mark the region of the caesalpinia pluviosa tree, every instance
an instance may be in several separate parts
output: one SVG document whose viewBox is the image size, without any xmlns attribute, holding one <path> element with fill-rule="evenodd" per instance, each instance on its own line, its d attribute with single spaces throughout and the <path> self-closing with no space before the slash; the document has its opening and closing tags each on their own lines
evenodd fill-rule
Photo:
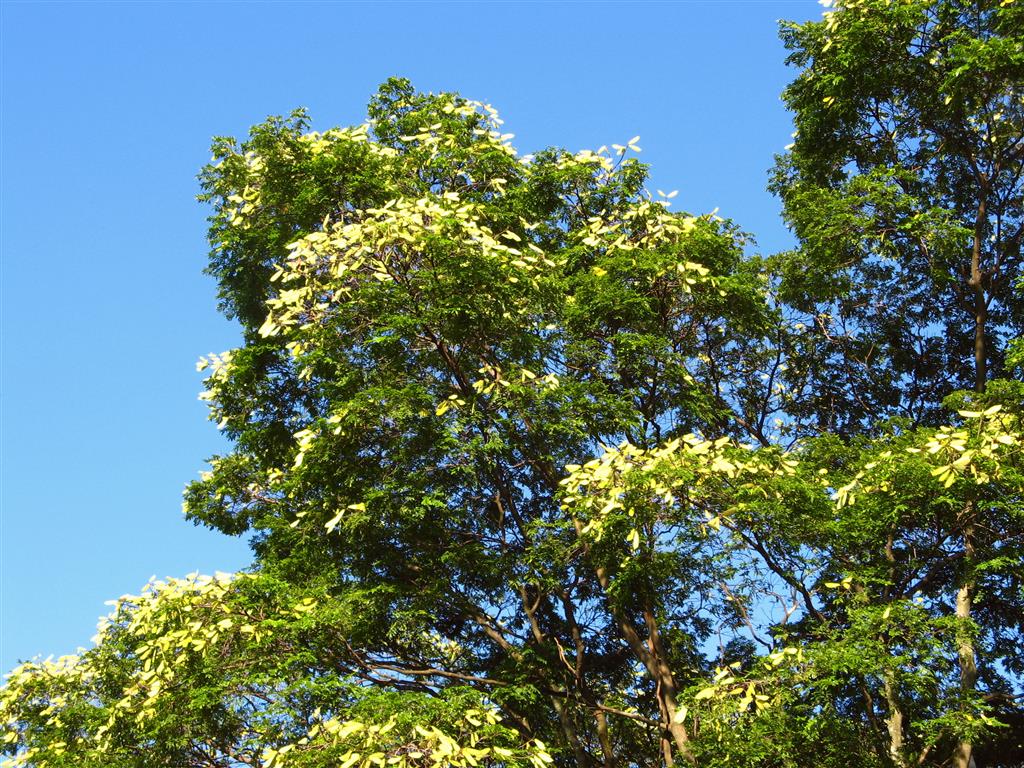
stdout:
<svg viewBox="0 0 1024 768">
<path fill-rule="evenodd" d="M 235 443 L 185 495 L 189 517 L 226 533 L 251 535 L 257 561 L 249 575 L 161 582 L 119 602 L 96 647 L 77 658 L 19 667 L 3 691 L 6 748 L 22 765 L 497 766 L 927 766 L 1007 754 L 1022 669 L 1011 649 L 1020 641 L 1024 498 L 1019 364 L 1006 340 L 1021 330 L 1010 288 L 1020 277 L 1019 260 L 1007 249 L 989 283 L 998 321 L 986 333 L 984 386 L 939 402 L 960 379 L 878 410 L 916 369 L 893 351 L 870 362 L 891 372 L 841 391 L 831 385 L 851 374 L 852 348 L 882 338 L 859 303 L 863 285 L 842 269 L 878 277 L 893 257 L 888 242 L 952 245 L 962 233 L 930 204 L 927 217 L 885 220 L 886 238 L 857 237 L 857 262 L 841 254 L 843 216 L 826 206 L 816 231 L 808 200 L 857 193 L 830 177 L 816 176 L 800 138 L 778 181 L 802 251 L 766 261 L 745 254 L 746 237 L 726 220 L 671 212 L 669 197 L 646 194 L 636 140 L 596 151 L 517 154 L 493 109 L 451 94 L 425 95 L 394 79 L 373 98 L 367 125 L 311 133 L 304 112 L 258 125 L 244 143 L 219 138 L 201 181 L 213 210 L 211 264 L 224 310 L 242 325 L 243 346 L 203 360 L 211 416 Z M 931 5 L 877 1 L 843 4 L 822 22 L 792 29 L 790 47 L 817 45 L 790 97 L 805 136 L 817 125 L 800 96 L 833 50 L 869 38 L 860 27 Z M 923 288 L 907 299 L 921 313 L 935 292 Z M 1001 20 L 989 37 L 1019 44 Z M 829 317 L 850 315 L 841 339 Z M 874 231 L 861 210 L 857 232 Z M 939 9 L 954 32 L 966 26 Z"/>
<path fill-rule="evenodd" d="M 699 658 L 718 600 L 698 536 L 663 561 L 660 572 L 629 588 L 646 593 L 634 608 L 608 605 L 606 570 L 592 567 L 558 501 L 564 465 L 622 441 L 652 447 L 665 438 L 694 431 L 741 434 L 740 423 L 774 407 L 753 364 L 768 350 L 761 337 L 772 325 L 755 262 L 743 261 L 741 235 L 720 219 L 673 214 L 643 193 L 644 168 L 627 157 L 637 144 L 573 155 L 553 149 L 529 158 L 517 157 L 492 110 L 451 95 L 424 96 L 395 80 L 370 105 L 371 126 L 309 134 L 302 115 L 261 125 L 243 147 L 222 141 L 203 180 L 215 213 L 213 266 L 226 308 L 243 322 L 246 345 L 211 359 L 207 396 L 215 418 L 238 446 L 186 493 L 190 516 L 230 532 L 253 531 L 262 574 L 296 584 L 316 584 L 350 609 L 331 652 L 353 685 L 383 686 L 422 697 L 469 685 L 520 734 L 523 753 L 549 741 L 561 763 L 641 764 L 694 757 L 687 725 L 675 718 L 684 689 L 701 674 Z"/>
<path fill-rule="evenodd" d="M 984 402 L 1020 403 L 1021 390 L 992 380 L 1013 370 L 1006 363 L 1007 340 L 1020 335 L 1024 312 L 1020 282 L 1024 218 L 1024 7 L 1013 0 L 910 0 L 903 2 L 852 0 L 840 3 L 818 23 L 783 26 L 783 38 L 802 74 L 783 93 L 798 127 L 792 152 L 779 162 L 774 184 L 801 245 L 797 254 L 779 257 L 780 295 L 801 313 L 807 330 L 793 347 L 789 373 L 795 393 L 793 414 L 815 426 L 849 437 L 891 417 L 934 426 L 946 418 L 940 404 L 956 388 L 973 389 L 982 411 Z M 979 581 L 993 567 L 988 555 L 1019 539 L 1019 529 L 990 525 L 977 500 L 965 498 L 961 507 L 929 523 L 934 535 L 907 534 L 914 552 L 942 552 L 948 571 L 929 580 L 928 587 L 948 579 L 945 595 L 934 600 L 966 623 L 983 614 L 983 634 L 1005 625 L 1020 628 L 1021 605 L 1014 598 L 995 614 L 978 603 L 994 597 Z M 970 636 L 961 637 L 958 653 L 960 682 L 965 694 L 978 684 L 979 658 Z M 1018 655 L 1013 643 L 986 637 L 989 679 Z M 973 750 L 967 738 L 957 746 L 956 765 L 967 768 Z M 892 530 L 899 561 L 902 534 Z M 1021 562 L 1003 558 L 1010 574 Z"/>
<path fill-rule="evenodd" d="M 768 407 L 753 369 L 770 316 L 754 263 L 742 261 L 739 235 L 722 221 L 668 213 L 667 202 L 647 199 L 642 166 L 624 158 L 636 144 L 574 155 L 552 150 L 524 160 L 515 154 L 490 110 L 448 95 L 425 98 L 396 81 L 385 88 L 371 107 L 372 128 L 303 136 L 300 124 L 276 125 L 273 143 L 229 149 L 206 177 L 211 196 L 222 205 L 216 224 L 222 270 L 278 234 L 280 206 L 313 200 L 312 232 L 289 232 L 285 246 L 266 265 L 264 311 L 252 318 L 248 347 L 215 360 L 208 393 L 216 416 L 241 449 L 215 463 L 211 477 L 189 490 L 190 514 L 229 530 L 256 529 L 266 566 L 294 580 L 329 578 L 340 595 L 364 601 L 367 622 L 352 660 L 372 675 L 385 664 L 423 689 L 458 675 L 479 683 L 528 734 L 556 719 L 558 739 L 578 764 L 597 758 L 609 764 L 650 750 L 691 754 L 686 726 L 673 718 L 686 673 L 673 670 L 672 653 L 694 653 L 707 637 L 710 559 L 697 555 L 697 539 L 670 557 L 640 590 L 656 591 L 687 573 L 673 589 L 682 600 L 665 614 L 656 595 L 627 612 L 609 607 L 603 577 L 578 552 L 577 532 L 558 505 L 563 466 L 608 444 L 654 445 L 675 433 L 736 431 L 739 420 Z M 280 166 L 350 163 L 356 173 L 365 154 L 374 157 L 375 197 L 350 202 L 316 188 L 316 179 Z M 457 664 L 444 664 L 421 647 L 424 633 L 455 644 Z M 282 203 L 268 178 L 301 177 L 310 188 Z M 249 297 L 228 292 L 225 301 L 241 307 Z M 348 179 L 348 165 L 329 177 Z"/>
<path fill-rule="evenodd" d="M 324 766 L 383 765 L 410 766 L 443 764 L 462 767 L 496 762 L 504 765 L 540 768 L 552 762 L 540 741 L 524 742 L 519 732 L 502 724 L 496 710 L 469 687 L 450 687 L 437 696 L 363 687 L 350 680 L 336 647 L 351 608 L 317 589 L 299 590 L 264 574 L 220 575 L 150 583 L 142 595 L 120 597 L 111 616 L 101 624 L 96 647 L 77 656 L 24 664 L 14 671 L 0 698 L 5 713 L 18 712 L 7 741 L 20 747 L 11 765 L 107 767 L 124 766 Z"/>
<path fill-rule="evenodd" d="M 783 25 L 782 38 L 790 52 L 789 62 L 803 69 L 782 95 L 795 116 L 796 131 L 791 151 L 779 159 L 772 185 L 784 202 L 784 216 L 800 240 L 800 250 L 778 257 L 782 296 L 800 312 L 807 330 L 793 354 L 792 385 L 801 391 L 793 412 L 846 435 L 894 415 L 933 425 L 945 418 L 941 400 L 956 388 L 983 390 L 989 380 L 1002 375 L 1007 339 L 1018 335 L 1024 316 L 1024 300 L 1018 287 L 1024 234 L 1024 181 L 1021 174 L 1024 113 L 1024 9 L 1018 1 L 986 0 L 843 0 L 819 22 Z"/>
<path fill-rule="evenodd" d="M 1019 662 L 1008 656 L 1021 639 L 1019 612 L 1000 626 L 970 625 L 942 607 L 956 596 L 954 573 L 969 567 L 992 603 L 1014 606 L 1021 586 L 1024 461 L 1019 414 L 1007 414 L 998 403 L 982 411 L 960 411 L 960 426 L 891 433 L 849 446 L 825 437 L 788 456 L 685 437 L 648 452 L 626 444 L 571 472 L 565 482 L 573 491 L 563 502 L 595 542 L 616 531 L 634 550 L 618 578 L 647 572 L 675 531 L 703 520 L 707 529 L 739 548 L 732 580 L 723 568 L 721 588 L 730 597 L 762 653 L 747 650 L 716 670 L 713 682 L 694 694 L 688 715 L 716 734 L 704 762 L 753 766 L 780 759 L 797 766 L 813 754 L 818 764 L 911 765 L 941 764 L 960 743 L 973 741 L 999 727 L 990 705 L 1011 705 Z M 1010 532 L 963 565 L 948 534 L 968 504 L 984 516 L 993 530 Z M 984 636 L 992 660 L 1012 667 L 990 669 L 986 693 L 958 685 L 957 660 L 965 639 Z M 775 596 L 782 619 L 763 635 L 751 614 Z M 751 583 L 763 574 L 774 578 L 770 587 Z M 629 550 L 620 544 L 616 558 Z"/>
</svg>

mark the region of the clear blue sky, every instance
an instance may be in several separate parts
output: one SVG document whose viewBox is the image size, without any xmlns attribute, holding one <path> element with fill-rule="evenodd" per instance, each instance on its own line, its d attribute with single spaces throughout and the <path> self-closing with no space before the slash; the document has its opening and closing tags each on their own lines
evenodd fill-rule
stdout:
<svg viewBox="0 0 1024 768">
<path fill-rule="evenodd" d="M 362 122 L 366 102 L 379 83 L 394 74 L 409 77 L 420 90 L 454 90 L 498 107 L 521 153 L 554 144 L 576 150 L 641 137 L 642 159 L 653 165 L 652 188 L 680 190 L 676 206 L 699 214 L 717 208 L 756 236 L 765 252 L 789 245 L 774 199 L 764 190 L 773 155 L 783 150 L 792 129 L 778 94 L 789 79 L 775 21 L 819 17 L 815 0 L 668 2 L 92 3 L 4 2 L 0 6 L 2 169 L 2 488 L 0 492 L 0 674 L 33 655 L 64 654 L 88 642 L 106 600 L 138 590 L 150 577 L 238 569 L 249 561 L 246 543 L 186 524 L 180 512 L 180 490 L 223 445 L 196 397 L 202 384 L 193 364 L 200 355 L 233 347 L 236 331 L 215 311 L 214 284 L 205 276 L 205 210 L 194 201 L 197 171 L 208 158 L 211 135 L 239 135 L 266 116 L 306 105 L 318 129 Z"/>
</svg>

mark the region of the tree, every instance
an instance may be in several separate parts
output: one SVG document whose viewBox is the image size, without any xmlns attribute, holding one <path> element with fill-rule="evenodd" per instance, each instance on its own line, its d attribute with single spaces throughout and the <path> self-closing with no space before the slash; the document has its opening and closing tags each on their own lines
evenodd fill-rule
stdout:
<svg viewBox="0 0 1024 768">
<path fill-rule="evenodd" d="M 798 253 L 781 261 L 780 293 L 806 316 L 807 332 L 799 342 L 791 370 L 810 397 L 802 397 L 794 413 L 816 428 L 854 434 L 895 415 L 915 424 L 936 424 L 943 398 L 959 387 L 983 394 L 992 378 L 1005 372 L 1006 342 L 1021 333 L 1024 311 L 1020 289 L 1024 211 L 1024 17 L 1017 2 L 850 0 L 839 4 L 821 23 L 784 26 L 783 38 L 791 52 L 790 62 L 805 68 L 783 95 L 795 114 L 797 130 L 792 154 L 778 162 L 774 186 L 784 201 L 786 218 L 802 242 Z M 980 594 L 977 574 L 988 560 L 981 550 L 998 551 L 1004 538 L 1015 541 L 1020 531 L 984 525 L 976 499 L 966 499 L 962 508 L 940 524 L 943 534 L 959 540 L 954 613 L 970 620 Z M 974 642 L 964 636 L 958 651 L 962 688 L 969 693 L 978 681 Z M 967 768 L 971 754 L 970 740 L 960 742 L 956 764 Z M 1019 625 L 1020 604 L 1015 604 L 1012 624 Z"/>
<path fill-rule="evenodd" d="M 783 26 L 782 38 L 791 52 L 789 62 L 804 69 L 783 95 L 795 115 L 796 131 L 792 152 L 779 160 L 773 185 L 784 201 L 786 219 L 800 239 L 800 249 L 780 264 L 782 296 L 805 315 L 806 330 L 791 368 L 806 386 L 794 411 L 820 428 L 850 434 L 896 414 L 927 425 L 941 418 L 941 400 L 956 388 L 983 390 L 988 379 L 1002 374 L 1006 340 L 1020 334 L 1024 304 L 1014 286 L 1021 273 L 1024 230 L 1024 139 L 1019 128 L 1024 120 L 1024 10 L 1017 2 L 945 0 L 844 0 L 820 22 Z"/>
<path fill-rule="evenodd" d="M 659 546 L 670 529 L 703 516 L 707 525 L 760 562 L 743 561 L 739 574 L 720 568 L 722 590 L 729 596 L 753 640 L 765 646 L 759 657 L 748 651 L 716 670 L 712 684 L 693 695 L 691 708 L 717 736 L 700 762 L 726 765 L 805 764 L 812 754 L 816 764 L 909 765 L 942 764 L 954 746 L 991 736 L 998 723 L 991 711 L 1014 701 L 1013 677 L 1019 682 L 1020 611 L 1017 604 L 1024 553 L 1020 417 L 995 404 L 984 411 L 961 411 L 962 425 L 894 433 L 845 445 L 833 437 L 819 439 L 782 458 L 723 442 L 677 441 L 648 452 L 629 446 L 607 451 L 600 461 L 573 469 L 567 484 L 583 491 L 564 500 L 601 535 L 643 521 L 650 533 L 642 548 Z M 964 565 L 949 541 L 947 519 L 970 505 L 979 510 L 992 529 L 1013 533 L 971 562 L 980 590 L 1015 605 L 1002 627 L 967 622 L 946 605 L 950 584 Z M 985 638 L 993 665 L 987 670 L 986 695 L 956 684 L 956 660 L 967 637 Z M 762 636 L 750 616 L 773 596 L 783 605 L 782 617 Z M 753 584 L 753 592 L 732 587 L 751 583 L 758 574 L 774 575 L 776 584 Z M 809 744 L 794 733 L 826 741 L 829 746 Z M 762 731 L 770 746 L 751 736 L 747 729 Z M 747 727 L 736 734 L 737 719 Z"/>
<path fill-rule="evenodd" d="M 449 95 L 419 96 L 403 81 L 388 83 L 370 106 L 371 128 L 306 135 L 303 116 L 263 126 L 245 146 L 218 145 L 218 163 L 203 174 L 209 200 L 217 207 L 212 233 L 226 302 L 247 329 L 247 347 L 215 360 L 208 393 L 215 417 L 239 445 L 234 455 L 215 460 L 212 474 L 187 492 L 191 515 L 228 531 L 255 530 L 261 565 L 294 581 L 329 578 L 338 595 L 364 602 L 365 626 L 357 655 L 370 673 L 386 663 L 426 691 L 452 673 L 503 682 L 487 691 L 529 733 L 556 712 L 562 742 L 580 764 L 617 762 L 651 739 L 689 757 L 689 733 L 673 717 L 684 678 L 673 672 L 672 655 L 693 654 L 707 636 L 697 597 L 708 592 L 697 541 L 664 557 L 657 572 L 639 578 L 621 610 L 606 601 L 612 573 L 580 556 L 576 530 L 558 506 L 563 465 L 623 440 L 650 446 L 677 433 L 737 431 L 758 372 L 742 352 L 771 327 L 755 264 L 743 261 L 739 234 L 724 221 L 673 214 L 643 195 L 644 167 L 624 157 L 635 145 L 573 155 L 552 149 L 524 161 L 513 150 L 490 109 Z M 445 669 L 418 644 L 424 632 L 459 643 L 459 669 Z M 670 575 L 688 572 L 693 598 L 668 597 Z M 233 278 L 264 273 L 255 290 Z M 628 724 L 609 725 L 607 715 L 621 711 Z M 323 189 L 317 169 L 331 168 Z M 270 313 L 245 313 L 262 302 Z M 637 663 L 648 675 L 633 683 Z"/>
<path fill-rule="evenodd" d="M 209 360 L 208 397 L 214 417 L 237 445 L 233 454 L 212 460 L 212 472 L 186 492 L 191 517 L 231 533 L 251 531 L 261 571 L 292 583 L 322 583 L 335 600 L 352 605 L 352 622 L 339 631 L 339 649 L 355 680 L 438 696 L 455 683 L 474 685 L 526 738 L 557 743 L 559 761 L 606 765 L 692 758 L 691 735 L 676 715 L 683 690 L 699 671 L 696 656 L 709 631 L 707 600 L 714 600 L 700 540 L 680 531 L 682 549 L 660 554 L 656 570 L 616 581 L 616 570 L 581 552 L 575 521 L 564 516 L 559 501 L 563 465 L 625 440 L 644 447 L 689 431 L 734 432 L 757 405 L 755 355 L 744 355 L 771 326 L 755 263 L 742 260 L 741 236 L 727 221 L 675 214 L 643 193 L 644 167 L 626 157 L 636 144 L 574 155 L 551 149 L 526 160 L 517 156 L 492 109 L 448 94 L 420 95 L 403 81 L 391 81 L 370 104 L 371 126 L 309 134 L 303 114 L 265 123 L 241 146 L 218 140 L 215 161 L 202 175 L 207 198 L 214 206 L 212 271 L 221 280 L 223 305 L 244 325 L 245 347 Z M 613 581 L 622 598 L 608 602 Z"/>
<path fill-rule="evenodd" d="M 322 588 L 297 589 L 264 574 L 206 577 L 192 575 L 184 579 L 150 583 L 141 595 L 120 597 L 111 616 L 101 624 L 96 647 L 79 656 L 24 664 L 13 672 L 0 701 L 5 712 L 17 711 L 17 730 L 9 730 L 7 741 L 23 746 L 12 765 L 120 766 L 333 765 L 378 764 L 385 754 L 398 766 L 432 765 L 471 766 L 498 759 L 502 765 L 542 768 L 551 761 L 541 742 L 524 743 L 517 731 L 502 724 L 494 708 L 468 687 L 450 687 L 436 697 L 359 686 L 348 674 L 337 650 L 338 632 L 346 626 L 351 607 L 331 599 Z"/>
<path fill-rule="evenodd" d="M 985 279 L 984 388 L 950 394 L 967 380 L 919 374 L 967 354 L 957 340 L 900 357 L 898 344 L 949 290 L 941 276 L 918 280 L 894 335 L 861 305 L 864 290 L 890 299 L 925 250 L 951 258 L 966 232 L 953 216 L 968 194 L 921 137 L 912 140 L 932 165 L 892 155 L 869 166 L 802 142 L 827 120 L 810 112 L 820 68 L 847 64 L 874 25 L 924 4 L 853 3 L 787 34 L 796 62 L 808 68 L 789 91 L 802 133 L 776 179 L 802 248 L 765 260 L 746 254 L 747 236 L 725 219 L 670 212 L 669 198 L 646 194 L 636 142 L 572 154 L 556 149 L 520 157 L 493 108 L 450 94 L 420 94 L 402 80 L 388 81 L 370 103 L 367 125 L 311 133 L 305 112 L 266 121 L 243 142 L 219 138 L 201 180 L 212 213 L 210 273 L 219 281 L 222 308 L 243 327 L 241 348 L 202 360 L 211 415 L 235 446 L 185 491 L 188 516 L 227 533 L 251 535 L 256 561 L 250 575 L 160 583 L 118 605 L 95 648 L 74 660 L 20 667 L 0 701 L 14 760 L 30 765 L 491 766 L 937 766 L 998 744 L 1000 724 L 1013 720 L 1022 668 L 1006 644 L 1020 639 L 1024 490 L 1020 379 L 990 380 L 998 364 L 1009 377 L 1020 364 L 1018 299 L 1019 255 L 997 238 L 999 270 Z M 1014 58 L 1011 3 L 985 11 L 993 58 Z M 897 194 L 878 181 L 889 171 L 909 184 Z M 885 238 L 873 236 L 876 211 L 886 213 Z M 860 136 L 851 117 L 828 130 Z M 953 32 L 971 27 L 939 10 Z M 979 685 L 966 667 L 981 658 Z M 1017 216 L 1006 202 L 998 226 Z"/>
</svg>

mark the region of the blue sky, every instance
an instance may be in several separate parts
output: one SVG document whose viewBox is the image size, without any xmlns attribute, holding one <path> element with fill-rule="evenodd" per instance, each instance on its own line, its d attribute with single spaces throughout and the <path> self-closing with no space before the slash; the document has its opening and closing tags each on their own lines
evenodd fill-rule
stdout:
<svg viewBox="0 0 1024 768">
<path fill-rule="evenodd" d="M 246 543 L 193 527 L 180 515 L 180 489 L 223 444 L 196 398 L 202 382 L 193 365 L 200 355 L 233 347 L 236 331 L 216 313 L 213 282 L 201 274 L 206 256 L 204 208 L 195 202 L 197 171 L 208 158 L 211 135 L 241 135 L 265 117 L 307 106 L 317 129 L 362 122 L 366 100 L 387 76 L 405 75 L 421 90 L 453 90 L 498 107 L 521 153 L 556 144 L 575 150 L 641 137 L 642 159 L 652 165 L 652 189 L 679 190 L 676 206 L 698 214 L 718 208 L 756 236 L 763 252 L 791 244 L 778 216 L 779 205 L 765 190 L 767 170 L 793 130 L 778 95 L 789 79 L 776 21 L 816 19 L 822 10 L 814 0 L 652 2 L 108 3 L 4 2 L 0 6 L 0 114 L 2 305 L 0 544 L 0 673 L 34 654 L 61 655 L 88 643 L 106 600 L 138 590 L 150 577 L 237 569 L 249 563 Z"/>
</svg>

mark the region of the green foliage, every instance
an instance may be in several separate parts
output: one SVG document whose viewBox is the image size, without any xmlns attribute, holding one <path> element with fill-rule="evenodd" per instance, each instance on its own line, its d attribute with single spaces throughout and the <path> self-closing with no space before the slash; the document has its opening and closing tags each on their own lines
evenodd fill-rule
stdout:
<svg viewBox="0 0 1024 768">
<path fill-rule="evenodd" d="M 776 598 L 783 618 L 762 641 L 768 652 L 718 667 L 711 686 L 704 684 L 693 695 L 690 713 L 713 737 L 701 764 L 761 765 L 766 747 L 734 732 L 735 722 L 773 729 L 788 718 L 787 730 L 833 729 L 835 717 L 846 721 L 836 738 L 845 746 L 830 759 L 847 760 L 856 753 L 859 765 L 886 764 L 888 745 L 871 736 L 871 729 L 898 711 L 902 723 L 898 762 L 914 764 L 958 738 L 988 739 L 1000 724 L 991 714 L 991 702 L 1013 694 L 1023 633 L 1017 600 L 1024 552 L 1024 454 L 1019 417 L 995 404 L 982 411 L 961 411 L 962 426 L 894 432 L 848 445 L 827 437 L 787 454 L 689 438 L 646 452 L 626 444 L 583 466 L 571 467 L 565 503 L 587 522 L 583 533 L 600 539 L 615 533 L 626 540 L 616 556 L 649 560 L 652 549 L 680 550 L 675 533 L 688 525 L 727 535 L 735 561 L 749 553 L 776 581 L 749 595 L 720 582 L 756 640 L 750 613 Z M 984 643 L 988 694 L 960 689 L 955 658 L 964 636 Z M 980 622 L 956 617 L 955 585 L 974 582 Z M 958 548 L 954 536 L 970 522 L 965 509 L 978 509 L 989 532 L 974 537 L 970 553 Z M 797 741 L 771 742 L 770 755 L 786 764 L 801 765 L 807 754 Z M 847 726 L 859 720 L 866 730 L 850 742 Z M 728 571 L 720 561 L 715 570 L 724 577 Z"/>
<path fill-rule="evenodd" d="M 792 386 L 801 393 L 794 415 L 848 435 L 880 419 L 901 416 L 926 425 L 941 421 L 940 400 L 956 388 L 976 388 L 1003 371 L 1007 338 L 1018 334 L 1024 318 L 1020 289 L 1024 227 L 1024 181 L 1021 176 L 1020 126 L 1024 123 L 1024 12 L 1019 3 L 996 0 L 842 0 L 820 22 L 784 25 L 782 38 L 791 52 L 789 62 L 804 69 L 783 95 L 794 114 L 797 131 L 791 152 L 778 160 L 773 186 L 784 202 L 786 220 L 800 239 L 800 250 L 779 257 L 780 295 L 796 309 L 804 330 L 793 343 Z"/>
<path fill-rule="evenodd" d="M 744 417 L 761 418 L 769 404 L 754 367 L 772 321 L 756 263 L 743 261 L 740 233 L 721 219 L 668 213 L 668 200 L 651 200 L 642 190 L 646 169 L 628 157 L 637 143 L 573 155 L 555 149 L 520 159 L 492 109 L 449 94 L 423 96 L 392 80 L 370 105 L 371 126 L 305 135 L 303 118 L 267 123 L 240 147 L 225 142 L 203 178 L 213 214 L 214 269 L 219 275 L 252 274 L 257 257 L 265 279 L 256 286 L 222 279 L 223 298 L 246 326 L 246 347 L 205 361 L 211 415 L 237 443 L 234 454 L 213 460 L 212 472 L 186 492 L 189 515 L 228 532 L 254 531 L 261 567 L 290 580 L 323 579 L 360 602 L 373 623 L 358 626 L 359 653 L 402 670 L 429 670 L 413 687 L 435 691 L 457 658 L 459 674 L 504 682 L 484 687 L 520 721 L 545 720 L 550 705 L 562 710 L 560 727 L 566 750 L 636 753 L 634 726 L 595 733 L 607 697 L 630 709 L 653 706 L 651 680 L 632 682 L 636 656 L 617 645 L 615 626 L 637 620 L 604 606 L 605 589 L 591 562 L 578 559 L 575 530 L 558 503 L 561 466 L 624 438 L 643 445 L 696 429 L 739 434 Z M 696 560 L 696 543 L 688 556 L 667 555 L 629 584 L 656 611 L 660 593 Z M 305 168 L 329 157 L 333 174 L 348 180 L 364 172 L 363 158 L 370 158 L 377 199 L 332 186 Z M 664 617 L 665 628 L 691 654 L 708 636 L 703 621 L 684 615 Z M 443 659 L 410 640 L 425 633 L 453 643 L 455 659 Z M 289 243 L 280 234 L 281 210 L 307 210 L 305 228 L 288 221 Z M 500 690 L 510 674 L 529 696 Z M 269 313 L 243 315 L 248 305 L 266 305 Z M 302 183 L 276 184 L 278 173 Z M 684 593 L 673 585 L 669 601 Z"/>
<path fill-rule="evenodd" d="M 78 656 L 24 664 L 12 672 L 0 699 L 0 710 L 9 728 L 6 742 L 21 747 L 10 765 L 85 766 L 217 765 L 308 766 L 469 766 L 484 763 L 541 768 L 551 761 L 541 742 L 524 743 L 517 732 L 502 724 L 492 705 L 468 688 L 452 687 L 438 697 L 370 688 L 355 682 L 335 647 L 348 621 L 346 606 L 319 589 L 300 590 L 265 575 L 216 576 L 150 583 L 141 596 L 123 596 L 101 626 L 96 647 Z"/>
<path fill-rule="evenodd" d="M 670 197 L 647 194 L 637 140 L 574 154 L 556 148 L 521 157 L 491 106 L 389 80 L 371 100 L 367 124 L 313 133 L 303 111 L 256 126 L 246 141 L 219 138 L 200 182 L 212 211 L 210 273 L 218 280 L 222 309 L 242 325 L 242 346 L 201 360 L 210 415 L 234 444 L 184 494 L 189 519 L 252 541 L 256 561 L 248 574 L 158 582 L 118 601 L 92 649 L 56 662 L 30 662 L 13 671 L 0 698 L 12 766 L 575 766 L 967 766 L 972 753 L 994 766 L 1020 736 L 1024 581 L 1024 382 L 1020 380 L 1022 191 L 1020 7 L 1015 3 L 847 0 L 816 22 L 782 29 L 800 75 L 786 92 L 799 132 L 774 181 L 801 248 L 766 259 L 746 254 L 747 237 L 726 219 L 670 212 Z"/>
</svg>

